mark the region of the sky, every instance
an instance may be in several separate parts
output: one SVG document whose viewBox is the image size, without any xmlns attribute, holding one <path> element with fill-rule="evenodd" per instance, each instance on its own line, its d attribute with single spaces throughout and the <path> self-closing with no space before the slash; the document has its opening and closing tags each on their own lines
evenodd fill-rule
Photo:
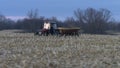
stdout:
<svg viewBox="0 0 120 68">
<path fill-rule="evenodd" d="M 120 0 L 0 0 L 0 14 L 2 14 L 6 16 L 8 18 L 10 18 L 14 20 L 19 19 L 21 19 L 27 16 L 28 11 L 38 9 L 39 15 L 39 16 L 43 16 L 48 18 L 54 16 L 61 20 L 63 20 L 68 17 L 74 16 L 74 11 L 78 9 L 79 8 L 83 10 L 84 10 L 91 7 L 92 8 L 98 9 L 103 8 L 107 9 L 111 11 L 112 15 L 115 19 L 115 20 L 119 20 L 120 22 Z"/>
</svg>

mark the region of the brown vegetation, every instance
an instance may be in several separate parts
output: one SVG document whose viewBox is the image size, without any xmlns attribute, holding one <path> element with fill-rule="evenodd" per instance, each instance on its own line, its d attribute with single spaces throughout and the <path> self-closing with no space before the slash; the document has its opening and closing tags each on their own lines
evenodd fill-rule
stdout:
<svg viewBox="0 0 120 68">
<path fill-rule="evenodd" d="M 7 31 L 0 31 L 0 68 L 40 68 L 80 68 L 119 68 L 120 66 L 120 44 L 120 36 L 118 35 L 96 35 L 82 34 L 78 37 L 79 36 L 65 36 L 67 37 L 61 36 L 62 37 L 54 36 L 35 36 L 31 33 L 13 33 L 13 31 L 5 30 Z"/>
</svg>

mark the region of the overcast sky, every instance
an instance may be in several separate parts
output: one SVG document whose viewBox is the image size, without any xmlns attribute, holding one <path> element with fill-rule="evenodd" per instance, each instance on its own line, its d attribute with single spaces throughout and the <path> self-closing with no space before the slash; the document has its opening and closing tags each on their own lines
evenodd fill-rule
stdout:
<svg viewBox="0 0 120 68">
<path fill-rule="evenodd" d="M 93 8 L 97 9 L 101 8 L 105 8 L 111 11 L 113 16 L 116 20 L 120 20 L 120 0 L 0 0 L 0 14 L 6 15 L 5 16 L 13 19 L 22 18 L 26 16 L 28 11 L 32 9 L 35 10 L 33 9 L 38 9 L 39 11 L 39 15 L 41 16 L 50 17 L 55 16 L 59 19 L 65 19 L 67 17 L 74 16 L 73 11 L 79 8 L 84 10 L 85 9 L 90 7 Z"/>
</svg>

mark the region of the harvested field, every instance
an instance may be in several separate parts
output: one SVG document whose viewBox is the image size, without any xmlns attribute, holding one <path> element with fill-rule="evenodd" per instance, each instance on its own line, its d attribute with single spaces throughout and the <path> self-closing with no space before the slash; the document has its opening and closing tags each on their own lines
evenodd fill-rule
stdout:
<svg viewBox="0 0 120 68">
<path fill-rule="evenodd" d="M 120 35 L 96 35 L 82 34 L 78 37 L 79 36 L 60 36 L 62 37 L 54 36 L 34 36 L 34 34 L 32 33 L 14 33 L 14 32 L 10 30 L 6 30 L 4 31 L 0 31 L 0 68 L 120 68 Z"/>
</svg>

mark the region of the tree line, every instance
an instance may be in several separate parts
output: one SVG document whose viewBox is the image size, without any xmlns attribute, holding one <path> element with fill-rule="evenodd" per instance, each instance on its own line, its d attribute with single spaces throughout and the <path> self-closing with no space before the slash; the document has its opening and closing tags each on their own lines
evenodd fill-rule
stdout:
<svg viewBox="0 0 120 68">
<path fill-rule="evenodd" d="M 58 27 L 80 27 L 81 30 L 85 33 L 100 34 L 106 33 L 106 31 L 120 31 L 120 22 L 116 22 L 112 16 L 111 12 L 107 9 L 97 9 L 99 10 L 92 8 L 88 8 L 84 10 L 78 9 L 74 11 L 74 16 L 72 17 L 68 17 L 63 21 L 57 19 L 57 17 L 46 18 L 41 16 L 38 16 L 38 10 L 32 10 L 28 12 L 28 15 L 27 13 L 28 18 L 25 18 L 21 20 L 13 21 L 9 19 L 8 19 L 3 15 L 1 13 L 0 18 L 0 30 L 9 29 L 19 29 L 28 31 L 33 32 L 35 31 L 43 28 L 43 24 L 45 20 L 49 20 L 53 21 L 57 23 Z"/>
</svg>

